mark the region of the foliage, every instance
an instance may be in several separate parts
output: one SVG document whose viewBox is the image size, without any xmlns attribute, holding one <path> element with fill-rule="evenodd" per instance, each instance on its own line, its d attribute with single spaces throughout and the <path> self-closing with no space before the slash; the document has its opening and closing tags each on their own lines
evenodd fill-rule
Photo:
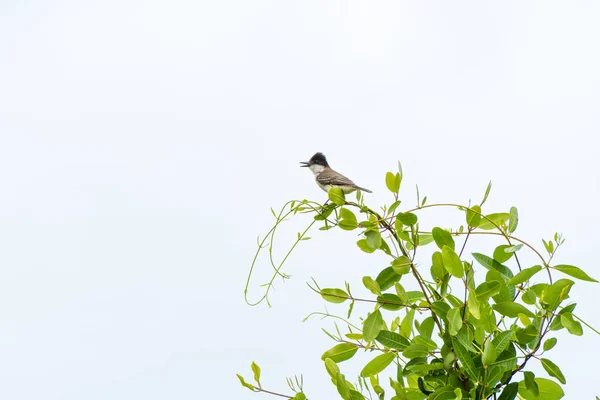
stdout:
<svg viewBox="0 0 600 400">
<path fill-rule="evenodd" d="M 323 330 L 336 344 L 322 354 L 325 369 L 342 400 L 357 400 L 369 398 L 400 400 L 490 399 L 511 400 L 518 396 L 524 399 L 560 399 L 564 395 L 560 384 L 566 384 L 565 374 L 547 355 L 558 343 L 554 332 L 565 329 L 572 335 L 582 335 L 582 323 L 598 333 L 574 314 L 576 304 L 567 302 L 575 281 L 555 273 L 584 281 L 598 282 L 577 267 L 570 265 L 553 265 L 553 258 L 564 241 L 560 233 L 543 242 L 543 252 L 515 235 L 519 219 L 515 206 L 507 212 L 483 212 L 491 187 L 489 183 L 480 204 L 427 204 L 427 198 L 417 198 L 417 207 L 400 211 L 399 195 L 402 179 L 401 168 L 397 173 L 387 172 L 385 182 L 395 201 L 378 212 L 366 206 L 360 191 L 356 195 L 356 201 L 348 201 L 341 190 L 332 187 L 325 205 L 306 200 L 288 202 L 278 214 L 271 210 L 277 221 L 259 245 L 244 292 L 247 299 L 250 280 L 260 252 L 267 248 L 274 272 L 261 298 L 248 304 L 269 303 L 269 294 L 277 277 L 290 278 L 280 270 L 298 243 L 308 239 L 307 233 L 317 223 L 324 232 L 336 227 L 346 231 L 359 230 L 358 250 L 367 253 L 384 252 L 389 258 L 389 264 L 374 277 L 364 276 L 361 284 L 373 295 L 369 298 L 356 298 L 347 282 L 340 288 L 320 288 L 316 281 L 308 286 L 326 302 L 349 305 L 345 317 L 324 313 L 312 313 L 344 322 L 344 332 L 335 324 L 335 333 Z M 278 264 L 273 258 L 273 241 L 278 226 L 286 219 L 299 213 L 312 215 L 313 219 Z M 424 230 L 419 223 L 419 214 L 433 208 L 451 208 L 464 214 L 464 224 L 455 229 L 433 228 Z M 287 395 L 264 390 L 260 383 L 260 368 L 252 363 L 256 385 L 248 384 L 238 375 L 242 385 L 251 390 L 298 400 L 307 398 L 298 379 L 287 381 L 294 394 Z M 359 351 L 373 354 L 353 384 L 342 373 L 343 363 L 349 362 Z M 502 241 L 491 254 L 466 250 L 469 239 L 476 235 L 485 235 Z M 350 320 L 356 303 L 370 304 L 374 308 L 355 325 Z M 551 379 L 536 376 L 526 368 L 530 362 L 539 362 Z M 437 246 L 430 260 L 417 260 L 417 250 L 425 246 Z M 535 265 L 522 265 L 518 255 L 524 251 L 532 252 L 537 260 Z M 383 372 L 389 377 L 389 390 L 379 378 Z M 475 280 L 475 270 L 481 271 L 486 279 Z M 407 290 L 415 281 L 419 290 Z"/>
</svg>

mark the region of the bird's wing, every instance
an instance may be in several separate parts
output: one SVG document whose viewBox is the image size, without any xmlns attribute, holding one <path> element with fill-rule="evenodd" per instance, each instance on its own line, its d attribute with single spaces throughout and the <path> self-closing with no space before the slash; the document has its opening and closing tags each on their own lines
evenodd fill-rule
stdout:
<svg viewBox="0 0 600 400">
<path fill-rule="evenodd" d="M 316 178 L 318 183 L 323 185 L 346 186 L 356 187 L 353 181 L 346 177 L 340 174 L 333 170 L 328 170 L 320 173 Z"/>
</svg>

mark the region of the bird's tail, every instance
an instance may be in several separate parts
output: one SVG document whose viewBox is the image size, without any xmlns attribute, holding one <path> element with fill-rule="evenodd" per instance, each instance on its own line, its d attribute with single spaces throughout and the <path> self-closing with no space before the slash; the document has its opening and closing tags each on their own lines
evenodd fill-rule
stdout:
<svg viewBox="0 0 600 400">
<path fill-rule="evenodd" d="M 372 191 L 368 189 L 357 186 L 356 187 L 356 188 L 364 192 L 371 193 L 372 193 Z"/>
</svg>

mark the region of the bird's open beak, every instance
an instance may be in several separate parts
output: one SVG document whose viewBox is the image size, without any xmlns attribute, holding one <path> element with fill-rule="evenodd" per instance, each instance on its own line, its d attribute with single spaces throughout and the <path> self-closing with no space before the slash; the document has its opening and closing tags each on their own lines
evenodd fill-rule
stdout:
<svg viewBox="0 0 600 400">
<path fill-rule="evenodd" d="M 303 167 L 309 167 L 310 163 L 309 165 L 309 162 L 300 162 L 300 164 L 303 164 L 299 166 Z"/>
</svg>

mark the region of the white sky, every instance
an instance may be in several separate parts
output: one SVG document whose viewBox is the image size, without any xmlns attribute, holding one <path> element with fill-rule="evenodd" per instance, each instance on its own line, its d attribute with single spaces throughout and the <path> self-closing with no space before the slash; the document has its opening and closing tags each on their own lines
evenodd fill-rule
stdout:
<svg viewBox="0 0 600 400">
<path fill-rule="evenodd" d="M 8 399 L 261 399 L 238 385 L 236 371 L 250 377 L 249 363 L 253 360 L 262 365 L 265 387 L 284 392 L 286 376 L 304 372 L 306 390 L 312 400 L 336 397 L 319 356 L 333 344 L 319 329 L 332 327 L 329 321 L 300 322 L 310 311 L 324 311 L 324 304 L 304 284 L 313 276 L 324 286 L 339 286 L 347 278 L 360 293 L 360 278 L 383 269 L 385 258 L 363 254 L 354 246 L 355 234 L 318 232 L 293 255 L 286 270 L 294 277 L 273 294 L 273 308 L 245 306 L 241 292 L 258 236 L 273 223 L 269 210 L 293 198 L 324 199 L 308 171 L 297 166 L 317 151 L 326 152 L 332 166 L 375 192 L 367 198 L 374 207 L 389 201 L 383 176 L 401 160 L 405 170 L 404 196 L 406 207 L 414 205 L 414 184 L 433 202 L 479 200 L 489 179 L 495 183 L 487 211 L 503 211 L 517 205 L 521 218 L 518 234 L 536 244 L 560 230 L 568 240 L 555 261 L 577 265 L 599 279 L 597 256 L 600 194 L 598 144 L 600 97 L 600 3 L 594 1 L 532 2 L 283 1 L 3 1 L 0 10 L 0 397 Z M 558 347 L 548 355 L 567 375 L 566 398 L 589 398 L 600 394 L 590 385 L 598 376 L 594 353 L 600 338 L 587 329 L 581 338 L 560 333 Z M 578 282 L 574 288 L 577 314 L 598 328 L 597 284 Z M 463 222 L 460 215 L 449 211 L 430 215 L 450 224 Z M 354 365 L 343 365 L 345 371 L 359 370 L 372 355 L 362 355 Z M 356 307 L 357 315 L 367 313 L 367 306 Z M 345 307 L 328 307 L 345 314 Z M 487 251 L 495 244 L 481 242 Z"/>
</svg>

